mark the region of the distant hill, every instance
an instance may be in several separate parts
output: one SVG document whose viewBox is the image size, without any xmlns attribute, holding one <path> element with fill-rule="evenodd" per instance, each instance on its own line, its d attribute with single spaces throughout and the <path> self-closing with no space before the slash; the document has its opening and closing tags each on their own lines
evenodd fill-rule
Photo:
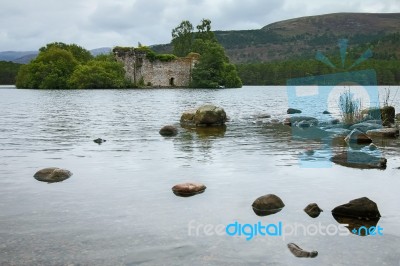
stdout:
<svg viewBox="0 0 400 266">
<path fill-rule="evenodd" d="M 327 54 L 333 52 L 337 52 L 337 45 L 338 39 L 345 38 L 349 39 L 349 46 L 352 47 L 369 43 L 379 40 L 392 33 L 400 32 L 400 13 L 384 13 L 380 14 L 368 13 L 335 13 L 330 14 L 297 18 L 278 22 L 270 24 L 260 29 L 256 30 L 224 31 L 215 31 L 216 37 L 226 50 L 226 52 L 233 63 L 241 63 L 264 62 L 276 60 L 285 60 L 297 58 L 313 58 L 317 50 L 322 51 Z M 171 52 L 172 48 L 170 44 L 152 46 L 152 48 L 158 52 Z M 389 51 L 395 54 L 399 54 L 400 47 L 393 47 L 395 51 Z"/>
<path fill-rule="evenodd" d="M 3 52 L 0 52 L 0 61 L 12 62 L 20 64 L 26 64 L 30 62 L 31 60 L 35 59 L 39 52 L 37 51 L 20 51 L 22 52 L 16 51 L 7 51 Z M 100 54 L 105 54 L 110 53 L 112 49 L 108 47 L 104 47 L 102 48 L 98 48 L 90 50 L 91 54 L 94 56 L 96 56 Z"/>
</svg>

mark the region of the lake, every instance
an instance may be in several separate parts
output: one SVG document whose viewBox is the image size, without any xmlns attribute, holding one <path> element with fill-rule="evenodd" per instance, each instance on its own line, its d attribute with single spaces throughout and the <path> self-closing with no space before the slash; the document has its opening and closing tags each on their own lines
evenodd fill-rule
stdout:
<svg viewBox="0 0 400 266">
<path fill-rule="evenodd" d="M 0 90 L 0 265 L 400 265 L 400 172 L 399 139 L 378 141 L 376 145 L 388 161 L 386 170 L 363 170 L 329 164 L 329 158 L 332 153 L 346 147 L 339 135 L 338 143 L 327 149 L 320 140 L 293 138 L 290 126 L 272 125 L 267 118 L 257 118 L 263 114 L 270 114 L 273 118 L 281 120 L 287 116 L 288 95 L 285 87 L 244 87 L 240 89 L 213 90 L 189 89 L 80 90 L 63 91 L 18 90 L 12 87 L 2 86 Z M 285 225 L 322 226 L 339 225 L 330 213 L 334 207 L 364 196 L 376 202 L 382 216 L 378 224 L 383 230 L 383 235 L 369 236 L 348 235 L 296 234 L 277 236 L 257 236 L 249 241 L 243 236 L 229 236 L 216 230 L 218 225 L 226 226 L 237 221 L 241 223 L 281 223 Z M 179 120 L 183 111 L 197 107 L 205 103 L 211 103 L 223 107 L 230 118 L 225 131 L 209 134 L 180 128 Z M 260 196 L 273 193 L 279 196 L 286 205 L 283 210 L 273 215 L 261 217 L 255 215 L 251 207 L 254 200 Z M 321 120 L 338 117 L 337 99 L 331 98 L 317 102 L 303 102 L 299 105 Z M 67 169 L 74 173 L 72 177 L 60 183 L 47 184 L 34 179 L 33 175 L 38 169 L 55 166 Z M 190 181 L 202 182 L 208 187 L 204 193 L 186 198 L 175 196 L 170 189 L 173 185 Z M 294 257 L 286 247 L 292 241 L 307 250 L 318 250 L 317 258 L 303 259 Z M 303 210 L 306 205 L 315 201 L 324 210 L 318 218 L 310 218 Z M 161 137 L 158 132 L 161 127 L 170 123 L 179 127 L 179 134 L 174 137 Z M 400 87 L 391 87 L 391 103 L 400 111 Z M 313 156 L 304 157 L 304 151 L 311 148 L 317 151 Z M 101 146 L 92 141 L 97 138 L 107 139 Z M 327 106 L 332 115 L 321 115 Z M 385 87 L 379 87 L 383 94 Z"/>
</svg>

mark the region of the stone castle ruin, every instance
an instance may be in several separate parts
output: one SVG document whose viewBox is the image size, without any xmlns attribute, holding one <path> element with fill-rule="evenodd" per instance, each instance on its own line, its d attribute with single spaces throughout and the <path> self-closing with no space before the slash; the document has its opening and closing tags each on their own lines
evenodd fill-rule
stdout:
<svg viewBox="0 0 400 266">
<path fill-rule="evenodd" d="M 114 53 L 118 61 L 123 63 L 127 78 L 135 84 L 140 86 L 163 87 L 188 87 L 190 83 L 191 79 L 192 70 L 198 59 L 198 54 L 193 54 L 183 57 L 170 58 L 169 60 L 162 60 L 155 58 L 149 58 L 148 53 L 146 50 L 138 48 L 127 48 L 119 49 L 115 48 Z"/>
</svg>

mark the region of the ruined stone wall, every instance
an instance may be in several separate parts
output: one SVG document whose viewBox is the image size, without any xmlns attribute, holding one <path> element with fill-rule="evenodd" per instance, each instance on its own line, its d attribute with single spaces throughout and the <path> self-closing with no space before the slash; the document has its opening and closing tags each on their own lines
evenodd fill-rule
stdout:
<svg viewBox="0 0 400 266">
<path fill-rule="evenodd" d="M 117 60 L 123 63 L 126 73 L 126 77 L 136 84 L 148 85 L 154 87 L 185 87 L 189 86 L 191 78 L 191 73 L 195 63 L 195 59 L 189 57 L 185 58 L 180 58 L 167 62 L 156 60 L 152 62 L 147 59 L 145 53 L 139 53 L 133 51 L 122 54 L 116 54 Z"/>
</svg>

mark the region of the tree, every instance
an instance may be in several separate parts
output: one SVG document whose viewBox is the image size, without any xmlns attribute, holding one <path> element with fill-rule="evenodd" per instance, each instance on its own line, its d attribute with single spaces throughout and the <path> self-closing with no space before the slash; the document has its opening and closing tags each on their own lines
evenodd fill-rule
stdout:
<svg viewBox="0 0 400 266">
<path fill-rule="evenodd" d="M 67 80 L 78 64 L 78 62 L 74 57 L 70 51 L 64 50 L 57 47 L 50 47 L 47 49 L 40 52 L 37 58 L 30 63 L 21 67 L 17 76 L 17 80 L 16 84 L 18 88 L 55 89 L 64 89 L 68 88 Z"/>
<path fill-rule="evenodd" d="M 182 57 L 187 55 L 191 50 L 193 38 L 193 26 L 190 22 L 190 21 L 185 20 L 180 23 L 177 27 L 172 30 L 172 35 L 173 53 L 177 56 L 178 56 Z"/>
<path fill-rule="evenodd" d="M 199 39 L 208 40 L 215 42 L 217 42 L 215 35 L 211 30 L 211 20 L 207 19 L 202 19 L 201 23 L 195 27 L 199 30 L 195 33 L 195 39 Z"/>
<path fill-rule="evenodd" d="M 75 59 L 79 61 L 81 63 L 85 63 L 93 59 L 93 57 L 90 52 L 82 47 L 75 44 L 67 44 L 60 42 L 54 42 L 48 44 L 44 47 L 42 47 L 38 50 L 41 52 L 44 52 L 54 47 L 71 52 Z"/>
</svg>

